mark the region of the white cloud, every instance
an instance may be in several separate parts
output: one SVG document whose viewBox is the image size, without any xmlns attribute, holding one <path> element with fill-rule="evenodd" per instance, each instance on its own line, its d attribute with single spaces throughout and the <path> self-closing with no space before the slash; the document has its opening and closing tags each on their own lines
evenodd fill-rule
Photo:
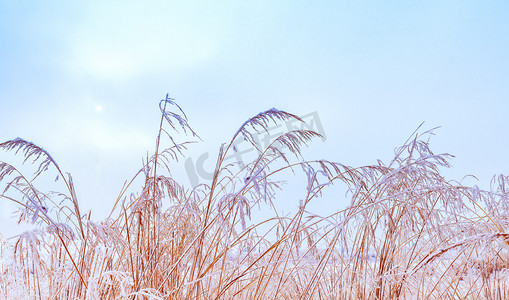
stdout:
<svg viewBox="0 0 509 300">
<path fill-rule="evenodd" d="M 76 138 L 73 142 L 73 146 L 81 145 L 83 147 L 94 148 L 101 151 L 110 152 L 127 152 L 132 151 L 136 152 L 145 151 L 151 147 L 153 138 L 152 135 L 144 132 L 135 128 L 130 128 L 126 126 L 122 128 L 108 123 L 89 120 L 82 123 L 75 128 L 69 129 L 77 133 L 74 137 Z"/>
<path fill-rule="evenodd" d="M 221 35 L 217 33 L 222 31 L 221 22 L 214 22 L 207 18 L 206 11 L 196 9 L 190 6 L 183 8 L 169 5 L 147 9 L 143 7 L 134 5 L 122 5 L 117 7 L 101 8 L 97 7 L 91 8 L 91 13 L 71 39 L 71 55 L 68 64 L 74 72 L 84 72 L 100 79 L 117 81 L 127 79 L 146 72 L 155 71 L 163 71 L 188 68 L 212 58 L 218 51 L 221 43 Z M 172 15 L 178 18 L 168 18 L 163 12 L 173 10 Z"/>
</svg>

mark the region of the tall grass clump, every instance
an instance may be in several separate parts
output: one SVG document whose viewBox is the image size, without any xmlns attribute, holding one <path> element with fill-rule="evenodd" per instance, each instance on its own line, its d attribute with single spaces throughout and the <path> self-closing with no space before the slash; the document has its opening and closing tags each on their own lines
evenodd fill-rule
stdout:
<svg viewBox="0 0 509 300">
<path fill-rule="evenodd" d="M 170 174 L 172 163 L 184 155 L 189 144 L 178 142 L 176 133 L 181 132 L 197 138 L 181 108 L 168 96 L 159 103 L 161 114 L 154 154 L 145 160 L 140 170 L 122 187 L 117 199 L 113 199 L 110 217 L 102 221 L 93 220 L 91 212 L 85 213 L 80 208 L 72 176 L 62 170 L 54 158 L 40 146 L 19 138 L 1 143 L 0 148 L 21 158 L 19 164 L 0 161 L 1 199 L 17 203 L 19 222 L 31 222 L 37 227 L 16 237 L 15 241 L 7 243 L 0 235 L 0 298 L 7 299 L 402 299 L 502 299 L 509 296 L 509 234 L 508 230 L 509 176 L 500 175 L 493 178 L 490 191 L 448 180 L 441 175 L 441 170 L 448 168 L 451 155 L 433 153 L 429 147 L 430 132 L 415 133 L 396 151 L 393 160 L 365 166 L 353 167 L 327 160 L 305 160 L 300 150 L 320 134 L 310 130 L 295 130 L 280 135 L 264 148 L 256 142 L 255 135 L 280 122 L 292 121 L 303 122 L 298 116 L 272 108 L 248 119 L 219 150 L 211 183 L 188 188 Z M 332 185 L 342 185 L 348 189 L 349 204 L 344 209 L 325 215 L 315 215 L 307 209 L 310 201 L 333 201 L 317 198 Z M 299 173 L 308 178 L 296 210 L 292 215 L 279 215 L 276 196 L 285 193 L 284 179 Z M 226 162 L 226 157 L 236 150 L 233 142 L 240 137 L 257 149 L 256 158 L 240 167 Z M 45 192 L 38 188 L 45 178 L 55 179 L 61 190 L 57 192 Z M 250 218 L 258 210 L 263 210 L 263 219 Z M 24 170 L 24 162 L 35 166 L 30 172 Z M 139 181 L 143 183 L 138 191 L 133 184 Z"/>
</svg>

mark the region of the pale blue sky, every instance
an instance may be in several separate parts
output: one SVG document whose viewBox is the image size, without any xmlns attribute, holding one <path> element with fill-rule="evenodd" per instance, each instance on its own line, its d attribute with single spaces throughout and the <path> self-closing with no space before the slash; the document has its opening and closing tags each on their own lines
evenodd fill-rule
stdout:
<svg viewBox="0 0 509 300">
<path fill-rule="evenodd" d="M 204 140 L 193 153 L 213 152 L 233 134 L 243 121 L 261 111 L 274 107 L 301 115 L 317 111 L 327 136 L 327 141 L 313 143 L 308 158 L 325 158 L 351 165 L 367 164 L 390 159 L 394 149 L 424 120 L 426 129 L 442 126 L 432 140 L 432 149 L 457 155 L 452 161 L 454 169 L 444 174 L 458 179 L 467 174 L 478 175 L 484 185 L 496 173 L 509 174 L 509 120 L 509 1 L 131 1 L 0 1 L 0 141 L 20 136 L 48 149 L 63 168 L 74 175 L 79 195 L 86 210 L 113 201 L 123 182 L 141 166 L 141 158 L 153 147 L 159 117 L 156 103 L 168 92 L 184 109 L 192 126 Z M 0 203 L 1 215 L 6 216 L 7 205 Z"/>
</svg>

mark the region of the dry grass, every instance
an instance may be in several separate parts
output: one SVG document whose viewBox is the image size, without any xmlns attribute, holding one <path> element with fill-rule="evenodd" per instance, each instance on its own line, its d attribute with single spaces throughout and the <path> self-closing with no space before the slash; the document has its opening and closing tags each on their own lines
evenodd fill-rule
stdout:
<svg viewBox="0 0 509 300">
<path fill-rule="evenodd" d="M 449 181 L 441 176 L 439 169 L 449 167 L 450 154 L 433 154 L 426 139 L 431 133 L 415 134 L 398 150 L 391 162 L 355 168 L 326 160 L 306 161 L 301 158 L 301 147 L 320 134 L 299 129 L 282 135 L 265 149 L 260 148 L 252 136 L 277 122 L 300 119 L 294 115 L 273 108 L 246 121 L 234 135 L 231 142 L 221 146 L 211 184 L 188 190 L 169 174 L 169 164 L 185 151 L 186 143 L 177 143 L 171 130 L 181 129 L 195 136 L 184 114 L 170 97 L 160 102 L 161 119 L 155 152 L 131 181 L 126 182 L 111 210 L 110 218 L 98 223 L 80 210 L 71 175 L 62 171 L 51 155 L 42 148 L 20 138 L 0 144 L 1 150 L 14 152 L 36 167 L 35 173 L 27 173 L 6 162 L 0 162 L 0 180 L 3 184 L 2 201 L 13 201 L 20 206 L 19 220 L 37 223 L 39 229 L 23 233 L 10 247 L 0 236 L 0 298 L 7 299 L 355 299 L 503 299 L 509 296 L 509 235 L 508 231 L 509 177 L 501 175 L 493 179 L 491 192 Z M 275 191 L 284 188 L 276 178 L 290 176 L 299 171 L 307 177 L 308 183 L 297 212 L 289 216 L 280 216 L 275 208 Z M 350 206 L 327 217 L 309 213 L 306 206 L 332 184 L 343 184 L 349 189 Z M 234 150 L 232 142 L 242 136 L 258 150 L 258 157 L 241 169 L 225 162 L 225 157 Z M 60 193 L 42 193 L 36 184 L 41 177 L 56 176 L 64 191 Z M 130 193 L 132 182 L 139 177 L 144 178 L 143 190 Z M 258 222 L 250 221 L 251 212 L 263 208 L 265 218 Z M 164 141 L 170 141 L 170 148 L 161 148 Z"/>
</svg>

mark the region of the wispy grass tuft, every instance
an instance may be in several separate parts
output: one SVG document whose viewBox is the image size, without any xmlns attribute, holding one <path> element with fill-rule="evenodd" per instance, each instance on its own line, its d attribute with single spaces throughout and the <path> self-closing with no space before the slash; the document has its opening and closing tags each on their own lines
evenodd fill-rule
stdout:
<svg viewBox="0 0 509 300">
<path fill-rule="evenodd" d="M 52 156 L 42 148 L 21 138 L 1 143 L 0 149 L 21 156 L 23 163 L 31 163 L 35 170 L 31 173 L 22 172 L 18 166 L 4 161 L 0 162 L 1 199 L 17 203 L 19 221 L 37 224 L 36 229 L 21 234 L 10 244 L 0 236 L 0 298 L 67 299 L 410 299 L 503 299 L 509 296 L 509 176 L 501 175 L 494 177 L 490 192 L 448 180 L 441 175 L 441 170 L 450 167 L 451 154 L 434 154 L 428 145 L 431 132 L 415 133 L 396 151 L 392 161 L 357 167 L 326 160 L 305 161 L 300 150 L 321 135 L 311 130 L 297 130 L 282 134 L 264 148 L 254 136 L 281 122 L 291 121 L 304 122 L 298 116 L 273 108 L 250 118 L 234 134 L 230 141 L 221 145 L 211 183 L 189 188 L 172 176 L 172 163 L 185 155 L 189 142 L 178 143 L 175 138 L 179 132 L 200 139 L 190 126 L 187 117 L 174 100 L 167 96 L 160 103 L 161 116 L 154 154 L 146 159 L 138 173 L 122 187 L 117 199 L 112 199 L 110 217 L 102 221 L 91 220 L 91 213 L 83 213 L 80 209 L 71 175 L 62 171 Z M 333 185 L 343 185 L 349 190 L 349 206 L 325 216 L 314 214 L 307 209 L 310 201 L 332 201 L 316 198 Z M 294 214 L 281 216 L 277 210 L 277 194 L 285 191 L 285 186 L 279 179 L 294 175 L 308 178 Z M 226 163 L 226 157 L 237 150 L 233 142 L 242 137 L 257 150 L 256 158 L 241 167 Z M 61 183 L 62 191 L 46 193 L 38 189 L 39 179 L 46 175 Z M 140 190 L 133 191 L 133 181 L 141 179 L 144 183 Z M 261 208 L 265 217 L 261 220 L 251 218 Z"/>
</svg>

